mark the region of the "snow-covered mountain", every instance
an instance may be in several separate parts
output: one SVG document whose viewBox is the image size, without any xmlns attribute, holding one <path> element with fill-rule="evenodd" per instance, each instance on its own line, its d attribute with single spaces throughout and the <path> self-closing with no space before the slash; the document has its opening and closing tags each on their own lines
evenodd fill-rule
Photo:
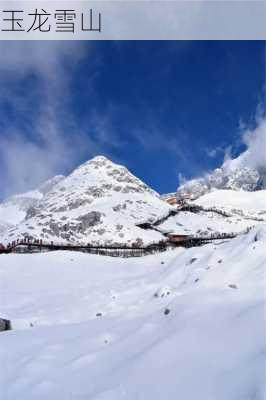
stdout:
<svg viewBox="0 0 266 400">
<path fill-rule="evenodd" d="M 70 175 L 51 186 L 46 190 L 42 190 L 43 196 L 29 206 L 23 220 L 15 227 L 8 231 L 3 239 L 4 242 L 23 236 L 28 236 L 39 239 L 98 244 L 131 243 L 149 243 L 163 239 L 162 235 L 155 231 L 146 231 L 135 226 L 143 222 L 152 222 L 168 214 L 170 206 L 160 199 L 158 194 L 133 175 L 124 167 L 116 164 L 102 156 L 97 156 L 74 170 Z"/>
<path fill-rule="evenodd" d="M 124 167 L 116 164 L 102 156 L 98 156 L 78 167 L 67 177 L 58 176 L 48 181 L 37 190 L 12 197 L 0 207 L 0 218 L 2 213 L 4 219 L 0 227 L 1 242 L 6 243 L 26 236 L 50 241 L 108 245 L 112 244 L 129 244 L 136 243 L 145 245 L 165 239 L 165 232 L 171 232 L 181 234 L 203 235 L 228 232 L 237 233 L 251 227 L 255 224 L 266 222 L 266 191 L 262 190 L 253 192 L 229 190 L 213 190 L 204 195 L 199 197 L 195 204 L 202 208 L 196 212 L 178 210 L 178 214 L 167 217 L 177 207 L 166 204 L 166 200 L 133 175 Z M 156 229 L 142 229 L 138 225 L 144 223 L 153 223 L 157 222 Z M 196 198 L 203 191 L 198 190 Z"/>
<path fill-rule="evenodd" d="M 101 156 L 91 160 L 74 170 L 70 175 L 25 196 L 24 213 L 15 227 L 6 226 L 7 232 L 0 234 L 5 241 L 25 235 L 50 240 L 108 243 L 148 243 L 163 239 L 162 231 L 190 234 L 209 234 L 217 232 L 238 232 L 238 237 L 187 249 L 182 247 L 149 256 L 125 259 L 62 251 L 33 254 L 0 254 L 0 278 L 4 279 L 1 289 L 0 316 L 11 320 L 13 331 L 1 333 L 0 359 L 5 360 L 5 369 L 0 370 L 0 385 L 6 399 L 21 400 L 52 399 L 130 400 L 165 399 L 212 400 L 265 399 L 265 327 L 264 320 L 265 302 L 266 190 L 250 191 L 212 188 L 196 200 L 182 206 L 170 206 L 155 192 L 126 169 Z M 146 221 L 156 222 L 156 230 L 144 230 L 135 225 Z M 14 204 L 18 207 L 20 196 L 16 196 Z"/>
<path fill-rule="evenodd" d="M 258 165 L 251 161 L 250 151 L 248 150 L 243 153 L 238 157 L 234 159 L 225 161 L 222 166 L 200 178 L 191 180 L 186 182 L 177 189 L 177 198 L 181 199 L 185 198 L 196 199 L 214 189 L 226 189 L 235 190 L 254 191 L 266 189 L 266 147 L 265 150 L 265 160 L 262 160 Z"/>
</svg>

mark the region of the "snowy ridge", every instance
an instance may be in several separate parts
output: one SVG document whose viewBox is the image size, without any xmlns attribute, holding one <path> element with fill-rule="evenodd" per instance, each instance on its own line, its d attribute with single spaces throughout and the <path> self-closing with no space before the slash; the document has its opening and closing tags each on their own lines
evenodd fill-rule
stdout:
<svg viewBox="0 0 266 400">
<path fill-rule="evenodd" d="M 264 176 L 262 175 L 256 170 L 243 167 L 244 168 L 228 169 L 225 165 L 221 168 L 216 168 L 213 173 L 208 174 L 202 178 L 194 179 L 185 183 L 185 184 L 179 187 L 177 191 L 177 195 L 178 199 L 187 198 L 196 199 L 214 189 L 224 189 L 235 190 L 254 191 L 264 189 L 266 188 Z"/>
</svg>

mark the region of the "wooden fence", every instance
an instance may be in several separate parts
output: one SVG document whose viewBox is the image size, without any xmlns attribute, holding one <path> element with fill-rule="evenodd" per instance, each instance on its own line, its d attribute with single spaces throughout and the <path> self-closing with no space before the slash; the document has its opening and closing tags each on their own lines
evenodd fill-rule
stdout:
<svg viewBox="0 0 266 400">
<path fill-rule="evenodd" d="M 178 241 L 172 241 L 169 239 L 163 242 L 151 244 L 151 245 L 141 247 L 121 245 L 113 246 L 88 245 L 59 243 L 51 242 L 45 242 L 41 240 L 31 240 L 27 239 L 17 240 L 10 243 L 8 245 L 1 253 L 34 253 L 48 251 L 76 251 L 93 254 L 116 257 L 139 257 L 156 253 L 159 253 L 177 247 L 186 247 L 186 248 L 198 246 L 217 240 L 228 239 L 234 238 L 237 234 L 221 234 L 216 236 L 194 237 L 188 237 Z"/>
</svg>

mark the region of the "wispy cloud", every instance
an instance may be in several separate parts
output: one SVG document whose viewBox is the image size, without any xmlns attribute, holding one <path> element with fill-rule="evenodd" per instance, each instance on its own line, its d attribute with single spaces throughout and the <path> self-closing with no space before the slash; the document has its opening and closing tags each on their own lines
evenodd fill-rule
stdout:
<svg viewBox="0 0 266 400">
<path fill-rule="evenodd" d="M 223 157 L 223 162 L 224 166 L 230 165 L 233 166 L 237 166 L 240 161 L 244 163 L 246 167 L 257 169 L 266 169 L 266 123 L 265 110 L 262 104 L 260 103 L 257 108 L 255 116 L 252 120 L 252 127 L 241 118 L 239 122 L 239 130 L 236 141 L 227 146 L 223 145 L 212 148 L 206 149 L 207 155 L 211 158 L 216 158 L 221 154 Z M 244 146 L 245 147 L 241 154 L 239 154 L 239 148 Z M 232 156 L 238 149 L 238 156 Z"/>
<path fill-rule="evenodd" d="M 77 42 L 44 42 L 40 43 L 36 42 L 1 42 L 0 51 L 5 62 L 0 64 L 1 93 L 0 98 L 0 109 L 2 116 L 0 138 L 0 164 L 1 186 L 2 196 L 6 196 L 12 193 L 26 190 L 39 184 L 46 179 L 62 171 L 67 168 L 71 168 L 85 152 L 90 156 L 96 150 L 95 145 L 91 139 L 78 129 L 69 104 L 71 75 L 74 71 L 76 65 L 85 55 L 84 45 Z M 65 133 L 72 132 L 71 136 Z"/>
<path fill-rule="evenodd" d="M 147 118 L 146 125 L 141 127 L 137 127 L 132 134 L 135 140 L 139 142 L 142 147 L 150 151 L 158 151 L 165 154 L 175 160 L 174 173 L 178 180 L 178 176 L 183 177 L 183 179 L 192 175 L 199 174 L 203 171 L 203 167 L 201 161 L 197 159 L 196 155 L 198 154 L 195 150 L 195 141 L 191 140 L 191 133 L 179 128 L 167 128 L 167 123 L 156 125 L 157 121 L 155 115 L 149 115 L 149 106 L 145 111 Z"/>
<path fill-rule="evenodd" d="M 218 146 L 214 148 L 207 148 L 206 151 L 207 155 L 211 158 L 216 158 L 218 155 L 223 154 L 225 153 L 226 149 L 222 146 Z"/>
<path fill-rule="evenodd" d="M 238 140 L 239 143 L 245 146 L 244 150 L 236 157 L 232 157 L 232 150 L 233 144 L 225 148 L 219 148 L 218 151 L 224 154 L 223 168 L 228 169 L 242 168 L 245 167 L 253 169 L 260 171 L 266 172 L 266 119 L 263 115 L 257 116 L 255 119 L 256 123 L 255 127 L 249 129 L 245 123 L 241 123 L 241 128 L 240 137 Z M 214 156 L 218 155 L 216 149 L 213 149 L 213 152 L 209 152 L 211 157 L 213 154 Z"/>
</svg>

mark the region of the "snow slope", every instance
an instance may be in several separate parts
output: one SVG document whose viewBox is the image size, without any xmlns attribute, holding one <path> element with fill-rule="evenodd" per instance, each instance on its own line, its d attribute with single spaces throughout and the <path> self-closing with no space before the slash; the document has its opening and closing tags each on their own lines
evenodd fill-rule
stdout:
<svg viewBox="0 0 266 400">
<path fill-rule="evenodd" d="M 14 331 L 1 333 L 0 359 L 6 361 L 0 364 L 1 400 L 81 400 L 163 400 L 167 399 L 202 400 L 263 400 L 265 396 L 265 305 L 266 225 L 253 229 L 246 235 L 224 242 L 188 249 L 179 248 L 168 252 L 136 259 L 119 259 L 68 252 L 58 252 L 29 255 L 0 255 L 1 303 L 1 315 L 8 317 L 13 321 Z"/>
<path fill-rule="evenodd" d="M 262 190 L 253 192 L 249 192 L 228 190 L 215 190 L 205 195 L 200 197 L 195 203 L 206 207 L 214 206 L 225 209 L 229 211 L 236 209 L 241 210 L 247 213 L 261 215 L 266 217 L 266 190 Z"/>
<path fill-rule="evenodd" d="M 181 234 L 204 235 L 229 232 L 236 233 L 241 232 L 258 224 L 262 224 L 266 222 L 266 190 L 262 190 L 254 192 L 227 190 L 212 190 L 212 191 L 200 197 L 196 200 L 190 203 L 190 205 L 198 205 L 203 208 L 197 212 L 183 211 L 180 210 L 177 215 L 172 216 L 158 226 L 164 232 L 172 232 Z M 220 212 L 227 213 L 223 216 Z"/>
<path fill-rule="evenodd" d="M 159 226 L 159 229 L 165 232 L 170 232 L 179 234 L 200 235 L 204 236 L 217 233 L 239 233 L 244 231 L 248 228 L 252 227 L 256 224 L 261 224 L 264 222 L 255 221 L 250 217 L 245 218 L 236 214 L 231 217 L 224 217 L 214 212 L 208 212 L 200 211 L 199 213 L 195 213 L 184 211 L 185 212 L 180 212 L 176 215 L 171 217 Z M 266 214 L 265 216 L 265 222 L 266 220 Z"/>
</svg>

